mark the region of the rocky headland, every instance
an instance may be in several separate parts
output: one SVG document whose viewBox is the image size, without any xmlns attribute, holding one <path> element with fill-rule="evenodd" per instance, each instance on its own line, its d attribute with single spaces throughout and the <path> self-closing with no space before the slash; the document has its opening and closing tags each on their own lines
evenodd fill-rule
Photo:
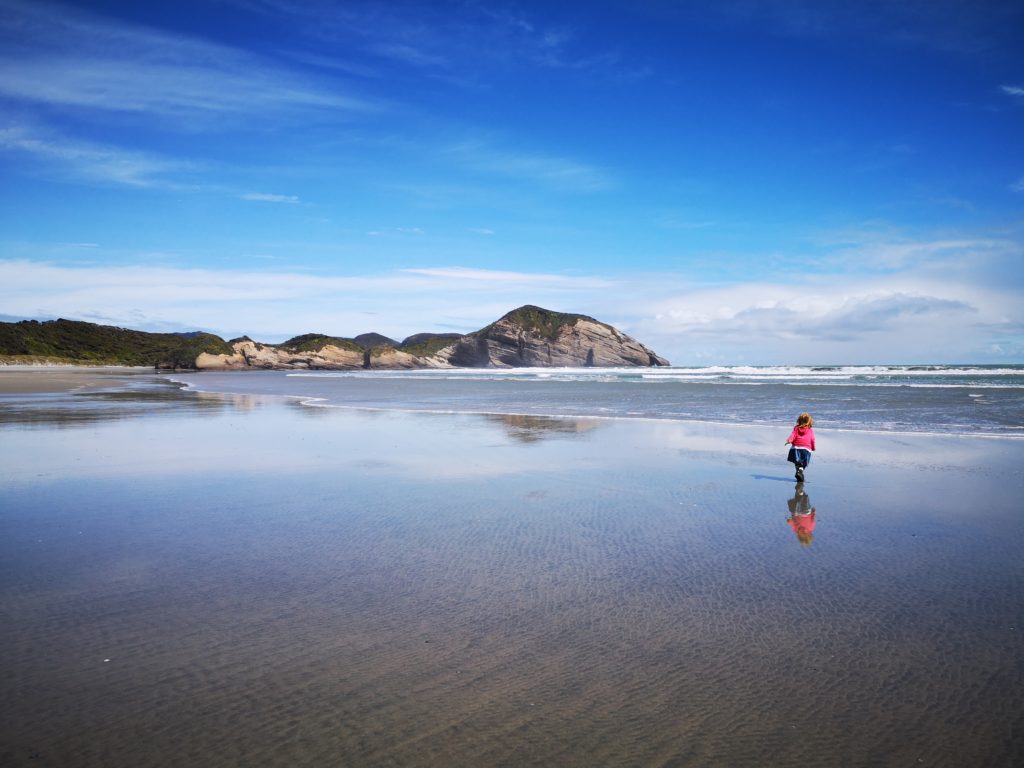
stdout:
<svg viewBox="0 0 1024 768">
<path fill-rule="evenodd" d="M 273 369 L 320 369 L 324 370 L 457 368 L 669 366 L 669 362 L 639 342 L 611 326 L 584 315 L 560 313 L 529 305 L 513 310 L 483 329 L 466 335 L 418 333 L 400 342 L 375 333 L 349 338 L 307 333 L 278 344 L 259 343 L 245 336 L 228 342 L 211 334 L 155 334 L 65 320 L 0 324 L 0 355 L 15 363 L 29 357 L 78 362 L 152 365 L 159 369 L 221 370 Z"/>
</svg>

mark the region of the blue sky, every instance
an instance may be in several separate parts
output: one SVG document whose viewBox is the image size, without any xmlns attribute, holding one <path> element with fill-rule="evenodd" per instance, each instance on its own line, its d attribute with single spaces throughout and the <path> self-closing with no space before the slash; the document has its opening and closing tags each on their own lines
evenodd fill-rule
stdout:
<svg viewBox="0 0 1024 768">
<path fill-rule="evenodd" d="M 742 0 L 715 2 L 327 2 L 288 0 L 215 0 L 169 3 L 0 1 L 0 313 L 2 319 L 68 317 L 149 330 L 204 330 L 274 342 L 308 331 L 351 336 L 374 330 L 397 338 L 423 331 L 472 331 L 525 302 L 592 315 L 622 328 L 677 364 L 1024 362 L 1024 7 L 1019 2 Z"/>
</svg>

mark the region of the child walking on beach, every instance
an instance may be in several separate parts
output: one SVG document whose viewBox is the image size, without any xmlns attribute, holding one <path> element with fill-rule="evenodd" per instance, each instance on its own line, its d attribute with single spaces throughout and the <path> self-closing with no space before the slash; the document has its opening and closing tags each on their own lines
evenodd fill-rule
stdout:
<svg viewBox="0 0 1024 768">
<path fill-rule="evenodd" d="M 797 482 L 804 482 L 804 470 L 811 460 L 811 452 L 815 450 L 815 437 L 813 429 L 813 418 L 809 413 L 803 412 L 798 417 L 796 425 L 787 439 L 786 444 L 791 446 L 788 455 L 787 460 L 795 465 Z"/>
</svg>

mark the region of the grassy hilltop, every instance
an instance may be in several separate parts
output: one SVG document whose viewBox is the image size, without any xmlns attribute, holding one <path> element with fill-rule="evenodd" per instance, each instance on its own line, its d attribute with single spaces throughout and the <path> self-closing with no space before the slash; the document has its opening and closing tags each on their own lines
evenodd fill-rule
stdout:
<svg viewBox="0 0 1024 768">
<path fill-rule="evenodd" d="M 192 367 L 199 353 L 230 354 L 234 351 L 229 344 L 216 335 L 205 333 L 182 334 L 145 332 L 79 321 L 59 320 L 41 322 L 32 320 L 10 323 L 0 323 L 0 361 L 11 363 L 47 362 L 52 363 L 168 367 Z"/>
</svg>

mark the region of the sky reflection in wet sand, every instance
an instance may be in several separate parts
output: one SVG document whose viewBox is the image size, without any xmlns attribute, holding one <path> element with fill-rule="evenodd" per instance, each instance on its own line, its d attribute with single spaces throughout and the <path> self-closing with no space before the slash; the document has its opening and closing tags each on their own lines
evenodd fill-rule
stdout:
<svg viewBox="0 0 1024 768">
<path fill-rule="evenodd" d="M 147 765 L 322 764 L 552 765 L 691 764 L 1011 764 L 1021 758 L 1023 587 L 1020 441 L 916 437 L 901 442 L 845 433 L 823 434 L 805 488 L 817 515 L 812 544 L 802 547 L 789 523 L 794 490 L 784 459 L 785 424 L 778 430 L 692 424 L 331 411 L 266 398 L 220 399 L 165 392 L 171 406 L 151 417 L 128 396 L 96 400 L 95 417 L 67 430 L 59 414 L 90 409 L 90 397 L 53 398 L 50 420 L 20 421 L 0 402 L 0 454 L 4 491 L 0 542 L 5 694 L 0 705 L 0 756 L 5 764 Z"/>
</svg>

